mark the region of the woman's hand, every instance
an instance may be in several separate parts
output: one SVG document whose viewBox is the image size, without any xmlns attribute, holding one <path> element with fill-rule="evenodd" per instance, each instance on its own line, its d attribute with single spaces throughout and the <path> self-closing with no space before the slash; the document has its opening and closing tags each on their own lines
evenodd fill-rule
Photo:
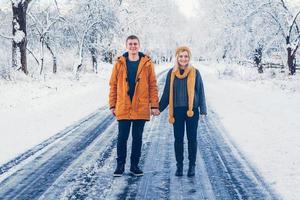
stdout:
<svg viewBox="0 0 300 200">
<path fill-rule="evenodd" d="M 200 116 L 200 121 L 203 122 L 205 121 L 206 115 L 202 114 Z"/>
</svg>

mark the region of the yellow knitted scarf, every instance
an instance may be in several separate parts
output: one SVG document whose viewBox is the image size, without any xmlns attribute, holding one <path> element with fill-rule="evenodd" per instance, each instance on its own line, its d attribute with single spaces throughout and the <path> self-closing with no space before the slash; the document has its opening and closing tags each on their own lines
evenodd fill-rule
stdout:
<svg viewBox="0 0 300 200">
<path fill-rule="evenodd" d="M 187 82 L 188 102 L 188 108 L 187 115 L 188 117 L 192 117 L 194 115 L 193 108 L 194 97 L 195 87 L 195 77 L 196 71 L 194 67 L 190 66 L 184 69 L 184 73 L 181 75 L 179 69 L 174 70 L 171 74 L 170 81 L 170 85 L 169 104 L 169 122 L 173 124 L 175 122 L 174 113 L 173 94 L 174 86 L 173 88 L 174 80 L 175 76 L 180 79 L 183 79 L 187 77 Z"/>
</svg>

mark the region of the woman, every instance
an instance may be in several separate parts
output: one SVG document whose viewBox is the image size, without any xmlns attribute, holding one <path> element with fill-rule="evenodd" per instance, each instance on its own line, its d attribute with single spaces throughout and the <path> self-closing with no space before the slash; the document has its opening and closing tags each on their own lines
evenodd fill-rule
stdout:
<svg viewBox="0 0 300 200">
<path fill-rule="evenodd" d="M 177 164 L 176 176 L 183 176 L 183 155 L 185 124 L 186 128 L 188 143 L 188 151 L 189 167 L 187 175 L 191 177 L 195 175 L 195 167 L 197 148 L 197 131 L 199 116 L 199 107 L 202 121 L 207 113 L 204 90 L 202 79 L 199 71 L 190 65 L 191 53 L 190 49 L 187 47 L 180 47 L 176 49 L 176 62 L 174 67 L 168 72 L 164 89 L 159 105 L 160 111 L 161 113 L 169 104 L 169 122 L 173 124 L 175 141 L 174 143 L 176 160 Z"/>
</svg>

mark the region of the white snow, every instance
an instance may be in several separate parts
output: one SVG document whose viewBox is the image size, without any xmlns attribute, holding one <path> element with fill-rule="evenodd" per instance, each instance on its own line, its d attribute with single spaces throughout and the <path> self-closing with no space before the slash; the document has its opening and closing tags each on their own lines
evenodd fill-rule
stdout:
<svg viewBox="0 0 300 200">
<path fill-rule="evenodd" d="M 250 68 L 225 64 L 213 64 L 195 63 L 200 70 L 204 83 L 208 105 L 212 109 L 218 114 L 227 132 L 228 136 L 258 170 L 269 184 L 285 199 L 296 200 L 300 195 L 300 135 L 300 111 L 300 79 L 299 75 L 291 77 L 270 70 L 259 76 L 254 68 Z M 108 83 L 112 65 L 105 64 L 99 75 L 85 73 L 78 82 L 71 79 L 65 75 L 50 76 L 44 81 L 17 77 L 15 82 L 0 81 L 0 125 L 1 129 L 0 136 L 0 164 L 5 163 L 19 154 L 36 145 L 87 115 L 108 102 Z M 156 74 L 172 66 L 172 63 L 156 66 Z"/>
<path fill-rule="evenodd" d="M 300 125 L 299 121 L 300 117 L 300 76 L 287 78 L 285 75 L 275 74 L 271 71 L 266 72 L 262 75 L 259 75 L 256 70 L 238 66 L 226 66 L 226 64 L 214 64 L 207 65 L 199 64 L 205 86 L 208 104 L 219 115 L 224 126 L 233 142 L 237 145 L 250 161 L 256 167 L 266 180 L 284 199 L 295 200 L 299 199 L 300 193 L 300 134 Z M 270 78 L 273 76 L 277 76 L 277 78 Z"/>
<path fill-rule="evenodd" d="M 25 35 L 23 31 L 17 30 L 14 37 L 14 40 L 16 43 L 20 43 L 25 37 Z"/>
<path fill-rule="evenodd" d="M 110 74 L 111 65 L 105 64 L 100 64 L 101 70 L 98 75 L 92 73 L 82 75 L 80 81 L 75 81 L 71 75 L 68 76 L 61 74 L 50 76 L 44 81 L 39 80 L 33 81 L 29 78 L 23 77 L 17 77 L 17 82 L 9 82 L 0 80 L 0 125 L 1 129 L 0 136 L 0 165 L 38 144 L 94 111 L 100 107 L 108 103 L 108 70 Z"/>
</svg>

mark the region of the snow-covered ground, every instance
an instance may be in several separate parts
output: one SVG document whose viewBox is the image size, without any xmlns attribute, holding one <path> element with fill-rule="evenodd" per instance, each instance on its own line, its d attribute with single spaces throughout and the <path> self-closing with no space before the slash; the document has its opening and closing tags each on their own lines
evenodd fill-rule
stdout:
<svg viewBox="0 0 300 200">
<path fill-rule="evenodd" d="M 286 199 L 297 199 L 300 195 L 300 142 L 300 125 L 299 121 L 300 117 L 300 89 L 300 76 L 288 77 L 268 71 L 262 75 L 258 75 L 254 69 L 223 64 L 212 64 L 198 63 L 204 82 L 208 104 L 220 117 L 223 124 L 228 133 L 228 137 L 232 140 L 259 171 L 271 186 Z M 80 81 L 75 81 L 65 75 L 50 76 L 44 81 L 24 78 L 15 82 L 0 81 L 0 125 L 1 129 L 0 136 L 0 165 L 8 161 L 28 149 L 36 145 L 104 105 L 108 103 L 108 83 L 112 65 L 105 64 L 98 75 L 86 73 L 81 77 Z M 172 65 L 155 66 L 158 73 Z"/>
<path fill-rule="evenodd" d="M 232 140 L 246 156 L 249 160 L 260 172 L 270 185 L 280 193 L 284 199 L 295 200 L 300 198 L 300 191 L 300 132 L 300 79 L 299 75 L 294 77 L 287 78 L 281 74 L 274 75 L 274 73 L 269 71 L 262 75 L 258 75 L 255 69 L 251 69 L 237 66 L 224 66 L 227 64 L 200 64 L 200 69 L 204 80 L 208 104 L 219 115 L 224 126 Z M 277 75 L 277 78 L 270 78 Z"/>
<path fill-rule="evenodd" d="M 91 73 L 83 74 L 79 81 L 74 80 L 72 75 L 58 74 L 54 76 L 49 76 L 44 80 L 33 80 L 20 75 L 15 79 L 19 80 L 14 82 L 0 80 L 0 139 L 0 165 L 8 161 L 21 153 L 38 144 L 94 111 L 100 107 L 107 104 L 108 90 L 107 86 L 109 77 L 107 75 L 111 69 L 111 65 L 103 64 L 98 75 Z"/>
</svg>

